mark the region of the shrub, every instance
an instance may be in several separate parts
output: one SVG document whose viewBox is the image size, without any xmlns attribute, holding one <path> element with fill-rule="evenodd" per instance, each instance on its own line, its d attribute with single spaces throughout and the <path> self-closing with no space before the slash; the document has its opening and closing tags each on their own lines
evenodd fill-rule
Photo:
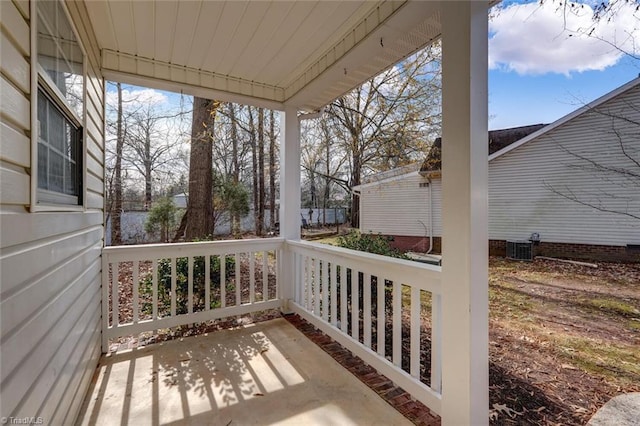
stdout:
<svg viewBox="0 0 640 426">
<path fill-rule="evenodd" d="M 167 315 L 171 302 L 171 283 L 172 263 L 170 259 L 160 259 L 158 263 L 158 291 L 159 311 Z M 184 314 L 188 312 L 188 257 L 177 258 L 176 273 L 176 314 Z M 195 311 L 204 309 L 205 299 L 205 256 L 195 256 L 193 263 L 193 306 Z M 211 289 L 211 310 L 220 306 L 219 298 L 213 295 L 219 295 L 221 282 L 220 277 L 220 256 L 211 256 L 209 273 Z M 227 256 L 225 262 L 225 285 L 229 278 L 235 274 L 235 256 Z M 152 295 L 152 276 L 148 275 L 142 282 L 143 293 Z M 145 304 L 144 311 L 151 312 L 151 306 Z"/>
<path fill-rule="evenodd" d="M 382 236 L 381 234 L 374 235 L 370 233 L 366 234 L 363 234 L 356 230 L 352 230 L 349 234 L 338 237 L 338 245 L 342 247 L 365 252 L 393 257 L 406 259 L 407 258 L 402 252 L 390 246 L 391 237 Z"/>
<path fill-rule="evenodd" d="M 151 235 L 159 233 L 161 242 L 165 242 L 169 241 L 169 235 L 175 226 L 179 221 L 178 212 L 176 206 L 171 198 L 166 197 L 158 200 L 151 209 L 145 223 L 145 231 Z"/>
</svg>

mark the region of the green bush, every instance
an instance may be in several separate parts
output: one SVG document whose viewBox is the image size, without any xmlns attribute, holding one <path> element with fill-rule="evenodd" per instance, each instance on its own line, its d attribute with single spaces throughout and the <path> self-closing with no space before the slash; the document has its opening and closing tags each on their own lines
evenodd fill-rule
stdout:
<svg viewBox="0 0 640 426">
<path fill-rule="evenodd" d="M 340 247 L 376 254 L 397 258 L 408 259 L 408 257 L 390 245 L 391 238 L 379 234 L 375 235 L 370 233 L 363 234 L 356 230 L 352 230 L 349 234 L 339 237 L 337 242 Z M 347 283 L 346 290 L 347 294 L 348 306 L 351 307 L 352 294 L 351 293 L 351 280 L 357 279 L 358 285 L 357 293 L 358 297 L 359 315 L 362 316 L 362 307 L 364 303 L 363 291 L 364 283 L 364 277 L 362 272 L 355 273 L 353 270 L 347 273 Z M 386 294 L 385 303 L 385 308 L 387 312 L 391 312 L 392 300 L 392 282 L 388 280 L 384 280 L 384 290 Z M 377 309 L 378 277 L 373 276 L 371 279 L 371 291 L 372 295 L 371 304 L 371 309 L 374 313 Z M 340 266 L 338 266 L 338 277 L 340 276 L 339 271 Z"/>
<path fill-rule="evenodd" d="M 375 235 L 370 233 L 366 234 L 363 234 L 356 230 L 352 230 L 349 234 L 338 237 L 338 245 L 345 248 L 398 258 L 407 259 L 405 255 L 390 245 L 392 238 L 383 236 L 379 234 Z"/>
<path fill-rule="evenodd" d="M 172 264 L 171 259 L 160 259 L 158 263 L 158 293 L 159 311 L 165 315 L 169 313 L 171 302 L 171 282 Z M 188 312 L 188 258 L 181 257 L 177 259 L 176 274 L 176 314 L 184 314 Z M 193 263 L 193 305 L 194 311 L 203 310 L 205 305 L 205 256 L 195 256 Z M 211 310 L 220 306 L 220 266 L 221 260 L 219 256 L 211 256 L 209 273 L 211 289 Z M 227 256 L 225 262 L 225 284 L 235 273 L 235 257 Z M 141 283 L 143 293 L 152 295 L 152 276 L 148 275 Z M 145 304 L 142 309 L 147 313 L 151 312 L 151 304 Z"/>
<path fill-rule="evenodd" d="M 182 213 L 178 211 L 172 199 L 167 196 L 156 201 L 150 211 L 144 226 L 146 233 L 152 235 L 159 235 L 161 242 L 169 242 L 169 234 L 174 231 L 176 224 L 179 223 Z"/>
</svg>

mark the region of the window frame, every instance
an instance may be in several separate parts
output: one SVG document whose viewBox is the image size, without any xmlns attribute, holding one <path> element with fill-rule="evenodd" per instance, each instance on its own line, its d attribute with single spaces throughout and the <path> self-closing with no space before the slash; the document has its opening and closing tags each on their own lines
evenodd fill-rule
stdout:
<svg viewBox="0 0 640 426">
<path fill-rule="evenodd" d="M 30 29 L 30 39 L 31 92 L 30 96 L 31 106 L 31 191 L 29 211 L 34 212 L 70 211 L 74 212 L 86 210 L 86 181 L 87 131 L 86 127 L 87 117 L 87 77 L 88 59 L 87 54 L 74 22 L 65 3 L 59 0 L 55 0 L 62 10 L 69 23 L 82 54 L 82 117 L 78 116 L 72 109 L 65 98 L 40 64 L 38 60 L 38 16 L 37 1 L 30 1 L 30 16 L 32 17 Z M 38 148 L 40 127 L 38 117 L 38 94 L 41 89 L 49 100 L 71 123 L 79 128 L 79 145 L 76 161 L 78 172 L 77 182 L 79 186 L 77 198 L 60 192 L 46 190 L 38 187 Z"/>
</svg>

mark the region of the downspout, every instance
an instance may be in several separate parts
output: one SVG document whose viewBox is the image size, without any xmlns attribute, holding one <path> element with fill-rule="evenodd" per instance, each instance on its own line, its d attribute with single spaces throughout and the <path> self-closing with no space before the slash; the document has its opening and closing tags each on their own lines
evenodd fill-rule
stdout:
<svg viewBox="0 0 640 426">
<path fill-rule="evenodd" d="M 431 253 L 433 249 L 433 212 L 432 189 L 432 182 L 430 177 L 428 177 L 428 190 L 429 212 L 429 248 L 427 254 Z"/>
</svg>

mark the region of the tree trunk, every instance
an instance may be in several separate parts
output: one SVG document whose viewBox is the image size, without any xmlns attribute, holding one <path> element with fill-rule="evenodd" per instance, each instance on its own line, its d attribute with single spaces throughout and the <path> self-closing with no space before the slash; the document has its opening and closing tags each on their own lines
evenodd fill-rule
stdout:
<svg viewBox="0 0 640 426">
<path fill-rule="evenodd" d="M 234 184 L 238 185 L 239 179 L 239 169 L 238 146 L 238 141 L 237 124 L 234 103 L 228 103 L 231 129 L 232 153 L 232 177 Z M 238 212 L 233 212 L 231 216 L 231 231 L 234 238 L 239 238 L 241 232 L 240 219 Z"/>
<path fill-rule="evenodd" d="M 331 160 L 329 131 L 328 130 L 326 121 L 322 120 L 322 126 L 325 145 L 325 155 L 326 153 L 325 162 L 326 166 L 325 171 L 325 180 L 323 202 L 323 225 L 327 226 L 326 216 L 326 212 L 328 207 L 330 195 L 330 185 L 331 181 L 330 176 L 331 172 L 330 167 L 330 160 Z"/>
<path fill-rule="evenodd" d="M 315 176 L 315 168 L 309 172 L 310 178 L 310 208 L 317 208 L 317 197 L 316 193 Z"/>
<path fill-rule="evenodd" d="M 182 216 L 181 221 L 176 232 L 172 241 L 173 242 L 179 242 L 181 238 L 185 235 L 185 231 L 186 229 L 189 210 L 186 210 L 184 214 Z"/>
<path fill-rule="evenodd" d="M 258 176 L 258 205 L 257 224 L 256 233 L 258 236 L 262 236 L 264 232 L 264 222 L 265 188 L 264 178 L 265 174 L 264 165 L 265 158 L 264 157 L 264 109 L 259 107 L 258 114 Z"/>
<path fill-rule="evenodd" d="M 256 141 L 256 137 L 255 124 L 253 118 L 252 108 L 250 106 L 248 110 L 249 114 L 250 143 L 252 153 L 252 186 L 254 222 L 254 229 L 257 235 L 258 233 L 258 206 L 259 202 L 258 185 L 258 164 Z"/>
<path fill-rule="evenodd" d="M 361 184 L 361 161 L 360 156 L 354 153 L 352 157 L 353 167 L 353 172 L 350 187 L 352 188 Z M 351 225 L 354 229 L 359 227 L 359 196 L 354 193 L 351 199 Z"/>
<path fill-rule="evenodd" d="M 215 117 L 215 110 L 218 104 L 211 100 L 194 97 L 189 174 L 189 190 L 186 225 L 186 239 L 189 240 L 209 238 L 213 234 L 214 226 L 213 220 L 212 169 L 213 126 Z"/>
<path fill-rule="evenodd" d="M 270 220 L 270 228 L 273 232 L 275 228 L 276 218 L 275 199 L 276 201 L 275 185 L 276 151 L 275 153 L 276 145 L 276 139 L 274 123 L 274 114 L 273 110 L 270 110 L 270 121 L 269 136 L 270 140 L 269 147 L 269 188 Z"/>
<path fill-rule="evenodd" d="M 355 194 L 352 195 L 351 206 L 351 224 L 352 228 L 358 228 L 359 226 L 359 196 Z"/>
<path fill-rule="evenodd" d="M 146 129 L 144 144 L 144 154 L 145 152 L 144 160 L 145 174 L 144 172 L 145 182 L 145 210 L 149 210 L 152 205 L 152 170 L 151 147 L 151 136 L 150 134 L 151 130 L 149 126 Z"/>
<path fill-rule="evenodd" d="M 118 105 L 117 118 L 116 153 L 114 175 L 114 202 L 111 214 L 111 245 L 122 245 L 121 228 L 122 198 L 122 163 L 123 145 L 124 141 L 122 117 L 123 113 L 122 106 L 122 92 L 121 83 L 117 83 Z"/>
</svg>

